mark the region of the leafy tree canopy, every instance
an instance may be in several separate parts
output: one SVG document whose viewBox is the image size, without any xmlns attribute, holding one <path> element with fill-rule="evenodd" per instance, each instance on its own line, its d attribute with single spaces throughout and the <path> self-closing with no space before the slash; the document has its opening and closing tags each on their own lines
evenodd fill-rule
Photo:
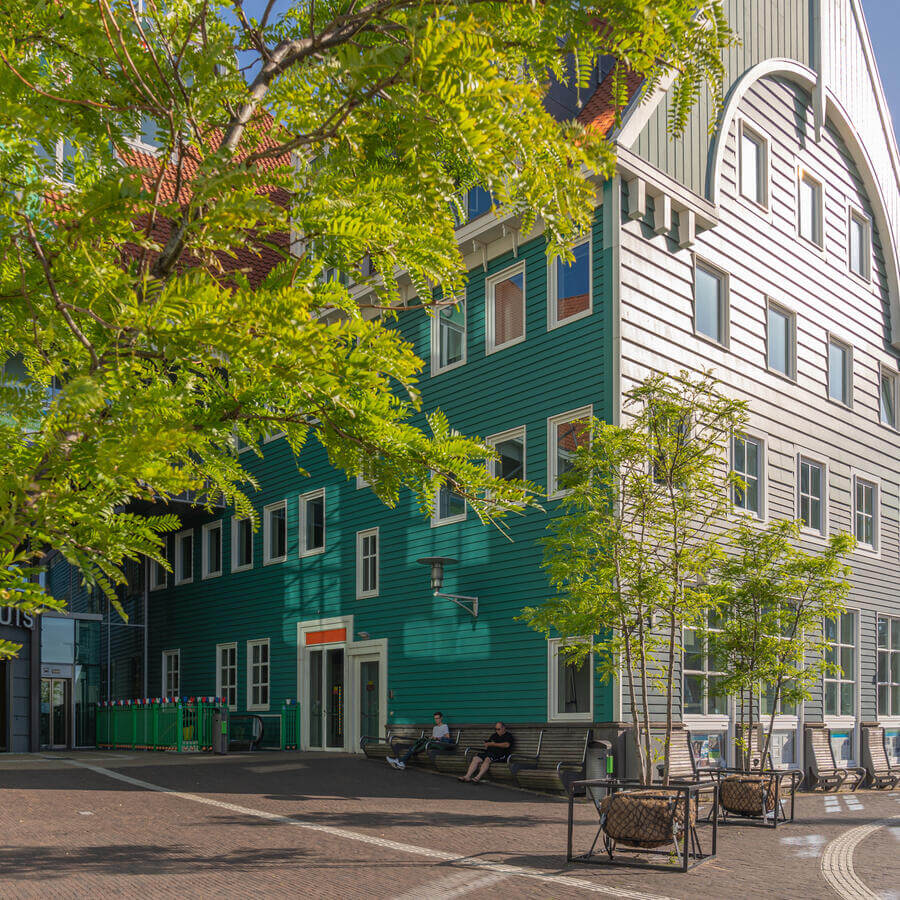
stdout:
<svg viewBox="0 0 900 900">
<path fill-rule="evenodd" d="M 676 74 L 674 127 L 679 127 L 704 83 L 720 96 L 722 49 L 732 41 L 719 0 L 614 0 L 601 6 L 581 0 L 367 0 L 296 0 L 276 16 L 271 1 L 256 19 L 237 1 L 0 0 L 0 353 L 25 376 L 2 387 L 0 486 L 0 601 L 31 608 L 41 599 L 23 587 L 31 554 L 56 549 L 105 590 L 119 580 L 122 559 L 159 553 L 158 533 L 175 526 L 174 518 L 116 514 L 132 500 L 204 490 L 247 513 L 253 481 L 230 446 L 233 433 L 257 450 L 264 434 L 282 430 L 302 467 L 304 445 L 315 435 L 336 467 L 365 476 L 388 505 L 409 488 L 427 511 L 435 483 L 451 478 L 481 516 L 491 518 L 534 501 L 529 486 L 490 479 L 481 442 L 457 436 L 439 413 L 422 420 L 416 383 L 423 364 L 393 326 L 398 307 L 451 302 L 465 287 L 465 271 L 455 238 L 460 190 L 478 184 L 490 190 L 501 213 L 517 216 L 524 231 L 540 218 L 553 255 L 589 225 L 594 189 L 583 173 L 612 174 L 612 151 L 601 136 L 550 116 L 542 103 L 549 77 L 586 82 L 594 60 L 610 55 L 654 85 L 668 73 Z M 139 135 L 160 145 L 152 155 L 134 150 Z"/>
</svg>

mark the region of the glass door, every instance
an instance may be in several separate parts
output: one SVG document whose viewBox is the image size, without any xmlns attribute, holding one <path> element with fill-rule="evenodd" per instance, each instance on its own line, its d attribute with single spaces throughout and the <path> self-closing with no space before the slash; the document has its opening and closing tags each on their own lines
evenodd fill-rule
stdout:
<svg viewBox="0 0 900 900">
<path fill-rule="evenodd" d="M 327 649 L 327 697 L 325 701 L 327 709 L 327 747 L 333 749 L 344 749 L 344 648 Z"/>
<path fill-rule="evenodd" d="M 41 745 L 50 749 L 63 749 L 69 745 L 70 704 L 70 680 L 58 678 L 42 678 L 41 683 L 40 706 L 40 719 Z"/>
<path fill-rule="evenodd" d="M 308 743 L 310 749 L 323 749 L 323 705 L 322 701 L 323 685 L 323 650 L 314 650 L 309 653 L 309 683 L 308 712 L 309 739 Z"/>
<path fill-rule="evenodd" d="M 380 725 L 380 663 L 378 659 L 360 661 L 358 685 L 359 733 L 360 737 L 368 737 L 381 738 Z"/>
</svg>

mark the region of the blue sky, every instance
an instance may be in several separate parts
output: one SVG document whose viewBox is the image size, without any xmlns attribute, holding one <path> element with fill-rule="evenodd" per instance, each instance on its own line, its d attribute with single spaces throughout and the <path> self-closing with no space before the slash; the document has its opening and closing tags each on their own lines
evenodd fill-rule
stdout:
<svg viewBox="0 0 900 900">
<path fill-rule="evenodd" d="M 900 5 L 897 0 L 862 0 L 862 4 L 867 21 L 885 93 L 891 112 L 896 134 L 900 126 L 900 54 L 897 47 L 900 42 Z"/>
</svg>

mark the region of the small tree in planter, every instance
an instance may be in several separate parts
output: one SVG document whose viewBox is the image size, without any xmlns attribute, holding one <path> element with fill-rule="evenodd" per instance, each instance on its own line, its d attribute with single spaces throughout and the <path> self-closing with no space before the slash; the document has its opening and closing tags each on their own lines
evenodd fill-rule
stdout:
<svg viewBox="0 0 900 900">
<path fill-rule="evenodd" d="M 729 502 L 728 442 L 732 433 L 744 424 L 745 404 L 721 396 L 711 375 L 694 378 L 684 371 L 675 377 L 651 376 L 626 394 L 622 427 L 593 420 L 589 423 L 591 443 L 578 449 L 562 484 L 569 492 L 547 529 L 544 564 L 557 595 L 540 607 L 524 609 L 522 618 L 547 636 L 557 632 L 565 641 L 563 652 L 577 665 L 593 650 L 602 676 L 617 675 L 624 663 L 642 783 L 652 782 L 649 693 L 653 687 L 662 691 L 666 706 L 663 783 L 668 784 L 668 762 L 673 720 L 674 680 L 681 625 L 698 625 L 706 616 L 710 594 L 698 587 L 721 552 L 714 524 L 727 514 Z"/>
<path fill-rule="evenodd" d="M 819 681 L 824 671 L 837 669 L 836 661 L 827 660 L 822 622 L 842 612 L 849 590 L 850 569 L 843 560 L 855 545 L 855 538 L 845 533 L 830 536 L 825 548 L 810 554 L 797 546 L 801 522 L 782 519 L 764 526 L 744 521 L 732 533 L 732 553 L 719 559 L 713 567 L 713 593 L 721 621 L 717 631 L 707 635 L 711 648 L 724 663 L 725 673 L 719 680 L 718 689 L 738 699 L 741 730 L 739 741 L 741 768 L 749 772 L 752 763 L 749 736 L 753 731 L 755 710 L 765 690 L 771 703 L 765 739 L 760 749 L 760 765 L 764 767 L 779 701 L 795 704 L 809 698 L 812 686 Z"/>
</svg>

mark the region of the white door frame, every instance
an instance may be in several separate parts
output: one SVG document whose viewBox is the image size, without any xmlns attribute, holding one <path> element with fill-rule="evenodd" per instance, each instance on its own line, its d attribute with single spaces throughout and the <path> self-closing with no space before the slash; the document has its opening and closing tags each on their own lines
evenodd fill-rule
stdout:
<svg viewBox="0 0 900 900">
<path fill-rule="evenodd" d="M 347 712 L 350 718 L 350 727 L 348 731 L 351 742 L 350 752 L 361 753 L 360 742 L 361 737 L 359 717 L 360 707 L 360 699 L 358 691 L 360 671 L 360 664 L 365 661 L 377 661 L 379 665 L 379 695 L 378 736 L 383 737 L 387 716 L 387 666 L 388 640 L 384 639 L 368 640 L 348 644 L 345 653 L 349 664 L 350 688 L 344 695 L 348 697 Z"/>
</svg>

